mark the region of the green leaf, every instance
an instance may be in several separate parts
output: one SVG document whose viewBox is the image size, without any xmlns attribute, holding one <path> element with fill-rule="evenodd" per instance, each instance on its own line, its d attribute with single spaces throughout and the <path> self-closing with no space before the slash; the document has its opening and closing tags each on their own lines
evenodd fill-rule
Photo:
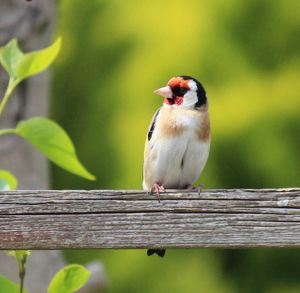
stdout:
<svg viewBox="0 0 300 293">
<path fill-rule="evenodd" d="M 36 117 L 25 121 L 21 121 L 17 126 L 15 133 L 21 136 L 33 145 L 40 151 L 50 160 L 59 166 L 72 173 L 90 180 L 95 180 L 94 176 L 86 170 L 84 166 L 80 162 L 77 157 L 73 143 L 65 131 L 56 123 L 52 120 L 40 117 Z"/>
<path fill-rule="evenodd" d="M 6 170 L 1 170 L 0 168 L 0 190 L 4 191 L 7 190 L 12 190 L 17 188 L 17 179 L 15 178 L 13 174 Z"/>
<path fill-rule="evenodd" d="M 61 43 L 61 38 L 58 38 L 52 45 L 44 49 L 35 51 L 25 54 L 19 49 L 16 38 L 12 40 L 3 47 L 0 48 L 0 62 L 8 73 L 10 77 L 14 82 L 10 83 L 14 86 L 19 82 L 24 79 L 28 77 L 39 73 L 47 68 L 53 61 L 56 57 L 60 49 Z"/>
<path fill-rule="evenodd" d="M 30 76 L 35 75 L 46 69 L 55 59 L 60 49 L 61 45 L 61 38 L 58 38 L 52 45 L 47 48 L 41 50 L 35 51 L 29 53 L 24 55 L 17 64 L 16 69 L 18 79 L 22 80 Z"/>
<path fill-rule="evenodd" d="M 0 48 L 0 62 L 5 69 L 7 71 L 11 78 L 16 79 L 17 77 L 16 67 L 20 62 L 24 55 L 20 50 L 17 44 L 17 40 L 13 39 L 3 47 Z"/>
<path fill-rule="evenodd" d="M 0 292 L 11 293 L 19 293 L 19 286 L 8 279 L 2 275 L 0 275 Z M 23 292 L 24 293 L 28 293 L 28 291 L 24 289 Z"/>
<path fill-rule="evenodd" d="M 49 285 L 48 289 L 48 293 L 70 293 L 75 292 L 81 288 L 88 280 L 90 276 L 90 272 L 82 266 L 77 264 L 73 264 L 65 267 L 58 272 L 53 278 Z"/>
<path fill-rule="evenodd" d="M 18 262 L 21 262 L 24 257 L 26 257 L 26 259 L 29 255 L 30 257 L 31 251 L 29 250 L 12 250 L 7 252 L 8 255 L 16 258 Z"/>
</svg>

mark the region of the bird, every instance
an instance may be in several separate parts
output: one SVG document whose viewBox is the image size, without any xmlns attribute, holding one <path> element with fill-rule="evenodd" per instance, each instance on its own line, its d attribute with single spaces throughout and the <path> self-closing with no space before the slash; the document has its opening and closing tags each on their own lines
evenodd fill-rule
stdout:
<svg viewBox="0 0 300 293">
<path fill-rule="evenodd" d="M 210 128 L 210 119 L 208 109 L 208 98 L 205 90 L 201 83 L 191 76 L 182 75 L 171 78 L 166 85 L 154 91 L 154 93 L 164 98 L 162 106 L 156 111 L 149 126 L 146 138 L 144 152 L 143 179 L 143 189 L 148 192 L 155 193 L 160 203 L 160 194 L 167 189 L 193 189 L 193 185 L 200 175 L 204 168 L 208 159 L 209 154 L 211 137 Z M 147 255 L 157 254 L 162 257 L 165 255 L 165 249 L 161 248 L 147 249 Z"/>
</svg>

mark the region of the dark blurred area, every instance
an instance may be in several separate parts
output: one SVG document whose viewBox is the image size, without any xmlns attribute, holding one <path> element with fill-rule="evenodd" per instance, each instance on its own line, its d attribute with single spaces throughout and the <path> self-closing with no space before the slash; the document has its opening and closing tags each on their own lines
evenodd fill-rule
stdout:
<svg viewBox="0 0 300 293">
<path fill-rule="evenodd" d="M 300 15 L 300 3 L 291 0 L 203 1 L 192 0 L 187 3 L 179 1 L 91 1 L 68 0 L 60 2 L 60 8 L 58 32 L 63 38 L 63 48 L 54 70 L 52 115 L 69 133 L 77 147 L 79 157 L 98 180 L 91 183 L 53 167 L 53 188 L 63 189 L 141 188 L 141 178 L 144 138 L 152 115 L 162 102 L 153 92 L 173 76 L 184 74 L 194 76 L 203 83 L 208 93 L 212 127 L 212 145 L 209 161 L 199 181 L 207 188 L 243 188 L 294 187 L 300 185 Z M 300 265 L 297 260 L 300 250 L 290 249 L 203 250 L 170 250 L 164 259 L 147 258 L 144 251 L 91 251 L 69 252 L 65 255 L 71 261 L 86 262 L 95 258 L 103 259 L 110 281 L 109 292 L 226 292 L 289 293 L 300 292 Z"/>
</svg>

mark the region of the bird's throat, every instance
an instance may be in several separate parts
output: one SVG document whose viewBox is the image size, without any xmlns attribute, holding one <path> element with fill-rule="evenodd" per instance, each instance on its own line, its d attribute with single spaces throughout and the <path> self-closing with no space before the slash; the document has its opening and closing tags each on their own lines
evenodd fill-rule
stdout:
<svg viewBox="0 0 300 293">
<path fill-rule="evenodd" d="M 168 105 L 173 105 L 175 104 L 179 106 L 180 105 L 183 103 L 183 97 L 180 97 L 178 96 L 174 98 L 165 98 L 164 103 Z"/>
</svg>

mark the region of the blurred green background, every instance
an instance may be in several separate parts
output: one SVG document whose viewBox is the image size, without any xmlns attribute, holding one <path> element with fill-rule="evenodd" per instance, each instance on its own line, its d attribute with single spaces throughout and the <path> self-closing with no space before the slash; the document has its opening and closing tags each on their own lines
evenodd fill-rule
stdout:
<svg viewBox="0 0 300 293">
<path fill-rule="evenodd" d="M 212 144 L 209 161 L 200 179 L 206 188 L 236 188 L 291 187 L 300 185 L 300 2 L 289 0 L 257 0 L 165 1 L 154 0 L 136 1 L 97 0 L 93 1 L 65 0 L 59 2 L 59 17 L 57 33 L 64 37 L 63 49 L 54 69 L 52 115 L 68 132 L 74 141 L 80 158 L 99 179 L 94 182 L 89 182 L 53 167 L 53 188 L 87 189 L 114 188 L 140 189 L 143 158 L 143 146 L 147 127 L 154 112 L 163 101 L 153 94 L 153 90 L 165 84 L 170 77 L 183 74 L 194 76 L 202 82 L 208 93 L 212 128 Z M 103 261 L 109 278 L 109 292 L 262 292 L 267 293 L 300 292 L 300 250 L 275 249 L 225 250 L 200 249 L 196 250 L 169 250 L 165 258 L 147 257 L 144 251 L 78 251 L 65 254 L 70 261 L 85 262 L 97 258 Z"/>
</svg>

